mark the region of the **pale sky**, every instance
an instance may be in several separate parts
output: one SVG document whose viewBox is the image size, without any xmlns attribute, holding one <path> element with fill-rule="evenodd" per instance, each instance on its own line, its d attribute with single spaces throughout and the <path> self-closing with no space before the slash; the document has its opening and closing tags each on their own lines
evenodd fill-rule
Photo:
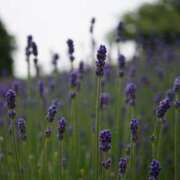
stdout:
<svg viewBox="0 0 180 180">
<path fill-rule="evenodd" d="M 89 36 L 88 31 L 91 17 L 96 17 L 97 21 L 95 29 L 95 36 L 99 44 L 104 43 L 104 36 L 108 31 L 117 25 L 118 20 L 121 15 L 128 11 L 131 11 L 135 9 L 145 2 L 153 2 L 157 0 L 0 0 L 0 16 L 8 29 L 16 38 L 18 48 L 15 57 L 15 72 L 17 76 L 26 76 L 26 63 L 24 57 L 24 50 L 26 42 L 26 37 L 28 34 L 32 34 L 39 47 L 39 58 L 45 72 L 51 72 L 50 64 L 51 60 L 50 52 L 54 51 L 60 53 L 61 59 L 59 63 L 59 70 L 66 69 L 69 67 L 69 62 L 66 57 L 66 42 L 67 38 L 73 38 L 75 45 L 75 49 L 76 63 L 78 63 L 79 59 L 84 59 L 89 52 L 89 48 L 88 44 L 89 40 Z M 129 47 L 126 47 L 125 53 L 130 53 Z"/>
</svg>

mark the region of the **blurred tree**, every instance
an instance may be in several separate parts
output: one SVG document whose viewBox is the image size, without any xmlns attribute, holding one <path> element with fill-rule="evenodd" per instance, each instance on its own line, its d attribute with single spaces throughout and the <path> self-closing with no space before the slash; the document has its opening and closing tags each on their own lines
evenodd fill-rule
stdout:
<svg viewBox="0 0 180 180">
<path fill-rule="evenodd" d="M 124 34 L 127 40 L 128 39 L 135 39 L 140 36 L 146 39 L 151 39 L 152 37 L 156 38 L 163 39 L 169 43 L 172 42 L 178 38 L 180 38 L 180 17 L 179 0 L 161 0 L 163 1 L 153 4 L 145 4 L 140 7 L 136 12 L 130 12 L 124 15 L 122 19 L 125 25 L 125 30 Z M 108 40 L 112 42 L 113 41 L 115 41 L 113 34 L 115 34 L 115 30 L 112 30 L 108 35 Z"/>
<path fill-rule="evenodd" d="M 13 74 L 13 70 L 12 63 L 13 65 L 12 53 L 15 48 L 15 42 L 13 36 L 10 35 L 7 31 L 5 27 L 5 26 L 1 20 L 0 21 L 0 76 L 1 78 L 4 74 L 5 75 L 9 76 Z"/>
</svg>

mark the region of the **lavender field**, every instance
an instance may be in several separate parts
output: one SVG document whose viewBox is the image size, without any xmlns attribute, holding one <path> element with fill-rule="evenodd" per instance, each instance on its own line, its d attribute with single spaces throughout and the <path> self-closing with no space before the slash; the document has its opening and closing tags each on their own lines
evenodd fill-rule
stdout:
<svg viewBox="0 0 180 180">
<path fill-rule="evenodd" d="M 68 39 L 64 45 L 67 49 L 67 54 L 71 67 L 69 71 L 59 72 L 58 65 L 62 60 L 57 52 L 52 55 L 52 64 L 53 72 L 49 75 L 42 75 L 39 66 L 39 51 L 41 51 L 41 44 L 36 44 L 36 37 L 28 34 L 24 56 L 24 60 L 27 64 L 27 76 L 26 80 L 5 77 L 0 79 L 0 180 L 146 180 L 180 180 L 180 122 L 180 44 L 177 38 L 174 44 L 169 44 L 162 39 L 152 38 L 150 42 L 140 38 L 136 40 L 137 47 L 136 54 L 129 61 L 121 51 L 121 37 L 122 23 L 117 27 L 116 58 L 111 56 L 111 45 L 97 42 L 93 35 L 95 19 L 92 19 L 90 24 L 91 50 L 90 58 L 93 63 L 90 67 L 85 58 L 81 61 L 77 69 L 74 65 L 77 59 L 75 53 L 78 48 L 72 39 Z M 30 64 L 33 64 L 36 74 L 32 77 Z"/>
</svg>

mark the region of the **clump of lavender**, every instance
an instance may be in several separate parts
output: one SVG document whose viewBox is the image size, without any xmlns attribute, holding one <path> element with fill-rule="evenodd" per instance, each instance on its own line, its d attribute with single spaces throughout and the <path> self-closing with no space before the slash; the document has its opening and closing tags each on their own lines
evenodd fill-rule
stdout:
<svg viewBox="0 0 180 180">
<path fill-rule="evenodd" d="M 132 106 L 135 105 L 136 93 L 136 85 L 133 83 L 131 82 L 127 84 L 125 89 L 126 99 L 127 104 L 132 105 Z"/>
<path fill-rule="evenodd" d="M 103 160 L 101 163 L 102 165 L 105 169 L 109 169 L 111 167 L 112 161 L 109 157 L 107 160 Z"/>
<path fill-rule="evenodd" d="M 8 108 L 12 110 L 13 109 L 16 107 L 16 101 L 15 103 L 16 99 L 16 94 L 14 90 L 10 89 L 6 92 L 6 94 L 5 95 Z"/>
<path fill-rule="evenodd" d="M 26 138 L 26 123 L 24 118 L 18 118 L 16 123 L 17 125 L 17 132 L 19 137 L 23 140 L 27 139 Z"/>
<path fill-rule="evenodd" d="M 102 109 L 108 106 L 110 101 L 110 95 L 107 93 L 105 92 L 101 94 L 100 97 L 100 106 Z"/>
<path fill-rule="evenodd" d="M 171 104 L 170 105 L 170 101 L 169 98 L 166 98 L 161 101 L 160 102 L 158 106 L 156 108 L 156 116 L 159 118 L 163 118 L 165 114 L 168 110 L 169 109 Z"/>
<path fill-rule="evenodd" d="M 150 173 L 149 180 L 157 180 L 159 176 L 160 170 L 161 170 L 160 163 L 158 160 L 152 160 L 150 164 Z"/>
<path fill-rule="evenodd" d="M 174 92 L 179 93 L 180 93 L 180 76 L 178 76 L 175 80 L 173 86 L 173 88 Z"/>
<path fill-rule="evenodd" d="M 61 140 L 63 139 L 65 130 L 66 128 L 66 119 L 63 117 L 59 119 L 58 122 L 58 139 Z"/>
<path fill-rule="evenodd" d="M 139 120 L 137 119 L 132 119 L 130 123 L 130 127 L 131 131 L 132 141 L 136 143 L 138 139 L 138 134 L 139 124 Z"/>
<path fill-rule="evenodd" d="M 118 62 L 119 72 L 119 76 L 122 77 L 124 76 L 124 70 L 126 62 L 125 63 L 126 59 L 125 61 L 125 56 L 121 54 L 118 54 Z"/>
<path fill-rule="evenodd" d="M 71 62 L 73 62 L 75 58 L 74 55 L 74 43 L 72 39 L 68 39 L 67 41 L 68 51 L 69 58 Z"/>
<path fill-rule="evenodd" d="M 52 122 L 54 119 L 57 112 L 57 108 L 53 103 L 48 109 L 47 118 L 49 122 Z"/>
<path fill-rule="evenodd" d="M 97 56 L 96 67 L 96 75 L 99 76 L 103 76 L 104 72 L 105 61 L 106 57 L 106 52 L 107 54 L 106 47 L 104 45 L 100 45 L 100 46 L 97 52 Z"/>
<path fill-rule="evenodd" d="M 111 143 L 112 135 L 110 131 L 111 130 L 105 129 L 101 131 L 100 130 L 99 137 L 100 143 L 99 147 L 102 152 L 106 152 L 110 150 L 111 148 Z"/>
<path fill-rule="evenodd" d="M 121 158 L 119 161 L 119 176 L 120 178 L 125 175 L 127 169 L 128 163 L 128 159 L 126 158 Z"/>
</svg>

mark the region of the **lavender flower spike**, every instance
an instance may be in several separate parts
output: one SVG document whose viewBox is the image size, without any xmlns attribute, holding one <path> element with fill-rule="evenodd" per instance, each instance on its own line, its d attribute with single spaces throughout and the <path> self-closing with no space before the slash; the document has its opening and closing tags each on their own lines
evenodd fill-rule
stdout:
<svg viewBox="0 0 180 180">
<path fill-rule="evenodd" d="M 136 142 L 138 138 L 138 132 L 139 124 L 139 120 L 137 119 L 132 119 L 130 123 L 130 126 L 132 138 L 133 142 Z"/>
<path fill-rule="evenodd" d="M 119 162 L 119 175 L 122 176 L 126 173 L 126 171 L 128 164 L 128 159 L 126 158 L 121 158 Z"/>
<path fill-rule="evenodd" d="M 10 89 L 6 92 L 6 94 L 5 95 L 7 103 L 8 108 L 10 109 L 14 109 L 16 105 L 15 101 L 16 99 L 16 94 L 14 90 Z"/>
<path fill-rule="evenodd" d="M 66 119 L 63 117 L 59 119 L 58 124 L 58 136 L 59 140 L 62 140 L 63 138 L 66 127 Z"/>
<path fill-rule="evenodd" d="M 104 72 L 104 70 L 106 55 L 107 51 L 105 46 L 104 45 L 100 45 L 100 46 L 97 52 L 97 56 L 96 67 L 96 75 L 99 76 L 103 76 Z"/>
<path fill-rule="evenodd" d="M 135 104 L 136 94 L 136 85 L 134 83 L 130 82 L 131 83 L 128 83 L 125 90 L 126 98 L 126 102 L 130 105 L 134 105 Z"/>
<path fill-rule="evenodd" d="M 157 108 L 156 109 L 156 116 L 159 118 L 163 118 L 165 114 L 170 107 L 170 102 L 169 98 L 166 98 L 161 101 L 160 102 Z"/>
<path fill-rule="evenodd" d="M 100 143 L 99 147 L 101 151 L 106 152 L 111 149 L 111 142 L 112 136 L 111 132 L 107 129 L 100 131 L 99 137 L 100 139 Z"/>
<path fill-rule="evenodd" d="M 150 175 L 149 180 L 157 180 L 161 169 L 160 166 L 160 162 L 157 160 L 152 160 L 150 166 Z"/>
<path fill-rule="evenodd" d="M 47 118 L 49 122 L 52 122 L 54 119 L 57 112 L 57 108 L 54 104 L 50 106 L 48 110 Z"/>
<path fill-rule="evenodd" d="M 18 131 L 18 135 L 22 140 L 26 139 L 26 123 L 24 119 L 25 118 L 18 118 L 17 121 L 17 131 L 18 129 L 17 133 Z"/>
</svg>

